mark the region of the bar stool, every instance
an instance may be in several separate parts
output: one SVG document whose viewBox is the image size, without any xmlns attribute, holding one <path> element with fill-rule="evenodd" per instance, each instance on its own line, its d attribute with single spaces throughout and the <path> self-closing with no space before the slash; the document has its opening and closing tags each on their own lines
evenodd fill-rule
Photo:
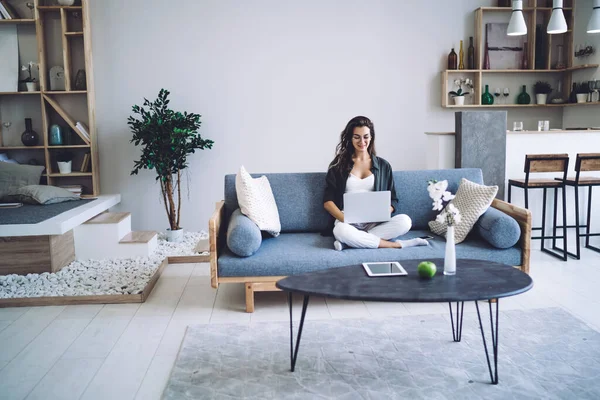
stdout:
<svg viewBox="0 0 600 400">
<path fill-rule="evenodd" d="M 566 223 L 563 223 L 563 232 L 562 236 L 557 236 L 557 199 L 558 189 L 562 189 L 562 207 L 563 221 L 566 221 L 566 202 L 565 183 L 568 167 L 569 159 L 568 154 L 536 154 L 532 155 L 526 155 L 524 171 L 525 173 L 525 179 L 508 179 L 508 202 L 511 202 L 511 190 L 513 186 L 522 188 L 524 192 L 525 208 L 528 208 L 528 191 L 531 189 L 543 189 L 542 222 L 541 227 L 533 227 L 532 230 L 541 230 L 541 236 L 530 238 L 533 239 L 541 239 L 541 250 L 564 261 L 567 261 L 567 230 Z M 554 207 L 553 230 L 552 236 L 545 236 L 546 222 L 546 201 L 548 189 L 554 189 Z M 562 172 L 562 180 L 550 179 L 530 179 L 530 173 L 544 173 L 547 172 Z M 553 249 L 560 250 L 560 253 L 556 252 L 545 247 L 545 239 L 553 239 Z M 563 239 L 563 249 L 556 248 L 556 239 Z"/>
<path fill-rule="evenodd" d="M 567 228 L 575 228 L 576 234 L 576 254 L 567 253 L 579 260 L 580 258 L 580 237 L 586 237 L 585 247 L 600 253 L 600 248 L 590 245 L 589 241 L 590 237 L 596 236 L 600 236 L 600 233 L 590 233 L 592 196 L 592 190 L 594 186 L 600 186 L 600 177 L 581 177 L 579 172 L 600 171 L 600 153 L 577 153 L 575 169 L 576 174 L 575 178 L 568 178 L 564 181 L 566 186 L 570 186 L 574 187 L 575 206 L 575 225 L 567 225 Z M 587 220 L 583 226 L 579 224 L 579 187 L 588 187 L 588 197 Z M 586 234 L 580 233 L 580 228 L 586 228 Z M 554 179 L 560 180 L 559 177 Z M 563 250 L 558 248 L 556 250 Z"/>
</svg>

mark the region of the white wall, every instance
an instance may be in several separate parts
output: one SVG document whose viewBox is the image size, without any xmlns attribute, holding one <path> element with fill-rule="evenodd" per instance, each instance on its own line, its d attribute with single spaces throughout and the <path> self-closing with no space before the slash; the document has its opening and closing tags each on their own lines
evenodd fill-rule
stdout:
<svg viewBox="0 0 600 400">
<path fill-rule="evenodd" d="M 495 5 L 495 0 L 459 0 L 430 2 L 419 0 L 309 0 L 298 2 L 275 0 L 187 0 L 91 0 L 91 12 L 102 193 L 122 193 L 121 210 L 133 211 L 133 228 L 162 230 L 168 225 L 152 170 L 133 177 L 128 175 L 139 152 L 129 141 L 131 134 L 126 124 L 132 105 L 142 103 L 144 97 L 154 99 L 160 88 L 171 90 L 172 106 L 178 110 L 202 114 L 202 135 L 215 141 L 214 149 L 200 152 L 191 158 L 182 217 L 184 229 L 205 230 L 216 201 L 223 198 L 223 174 L 234 173 L 243 163 L 250 172 L 287 172 L 324 171 L 333 156 L 340 132 L 350 118 L 360 114 L 370 116 L 376 125 L 378 154 L 390 161 L 395 169 L 425 169 L 426 131 L 452 131 L 454 126 L 454 111 L 441 109 L 440 74 L 451 46 L 458 49 L 458 41 L 473 35 L 474 11 L 477 7 Z M 548 111 L 533 115 L 519 110 L 509 114 L 509 119 L 520 119 L 533 126 L 535 120 L 555 118 Z"/>
</svg>

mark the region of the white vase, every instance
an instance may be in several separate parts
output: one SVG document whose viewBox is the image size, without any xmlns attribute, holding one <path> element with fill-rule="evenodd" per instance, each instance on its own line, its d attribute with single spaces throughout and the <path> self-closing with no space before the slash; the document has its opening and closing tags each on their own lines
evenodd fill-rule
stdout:
<svg viewBox="0 0 600 400">
<path fill-rule="evenodd" d="M 72 162 L 70 161 L 66 161 L 68 162 L 57 162 L 59 171 L 62 174 L 68 174 L 72 172 Z"/>
<path fill-rule="evenodd" d="M 580 93 L 576 94 L 577 102 L 578 103 L 586 103 L 587 101 L 587 93 L 583 93 L 579 94 Z"/>
<path fill-rule="evenodd" d="M 26 88 L 28 92 L 33 92 L 37 91 L 37 82 L 26 82 Z"/>
<path fill-rule="evenodd" d="M 454 226 L 448 226 L 446 234 L 446 243 L 444 263 L 444 275 L 456 275 L 456 256 L 455 247 Z"/>
<path fill-rule="evenodd" d="M 460 106 L 464 105 L 465 96 L 456 96 L 452 98 L 454 98 L 454 101 L 455 105 Z"/>
<path fill-rule="evenodd" d="M 59 5 L 64 6 L 72 6 L 74 4 L 74 0 L 58 0 Z"/>
<path fill-rule="evenodd" d="M 175 230 L 167 229 L 166 232 L 167 241 L 170 242 L 179 242 L 182 240 L 183 236 L 183 229 L 179 228 L 181 229 Z"/>
<path fill-rule="evenodd" d="M 536 98 L 537 104 L 546 104 L 547 100 L 547 94 L 536 94 Z"/>
</svg>

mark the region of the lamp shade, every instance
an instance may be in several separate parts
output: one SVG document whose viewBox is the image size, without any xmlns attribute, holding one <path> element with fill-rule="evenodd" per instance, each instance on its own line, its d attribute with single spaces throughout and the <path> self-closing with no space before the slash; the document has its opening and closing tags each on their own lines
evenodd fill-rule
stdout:
<svg viewBox="0 0 600 400">
<path fill-rule="evenodd" d="M 507 36 L 519 36 L 527 34 L 527 26 L 522 12 L 523 4 L 523 0 L 513 0 L 512 5 L 512 12 L 510 21 L 507 30 Z"/>
<path fill-rule="evenodd" d="M 594 0 L 592 14 L 587 27 L 587 33 L 600 33 L 600 0 Z"/>
<path fill-rule="evenodd" d="M 563 11 L 563 0 L 553 0 L 553 8 L 550 20 L 547 27 L 547 34 L 559 34 L 567 32 L 567 23 Z"/>
</svg>

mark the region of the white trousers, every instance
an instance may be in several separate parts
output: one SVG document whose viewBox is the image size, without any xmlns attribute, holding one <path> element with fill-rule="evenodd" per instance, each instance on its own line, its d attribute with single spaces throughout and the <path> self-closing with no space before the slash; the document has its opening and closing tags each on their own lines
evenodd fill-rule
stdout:
<svg viewBox="0 0 600 400">
<path fill-rule="evenodd" d="M 412 222 L 409 216 L 404 214 L 399 214 L 392 217 L 390 221 L 379 223 L 367 224 L 364 230 L 359 229 L 353 225 L 336 220 L 333 231 L 334 238 L 342 243 L 354 248 L 379 248 L 380 239 L 389 240 L 405 234 L 411 229 Z"/>
</svg>

